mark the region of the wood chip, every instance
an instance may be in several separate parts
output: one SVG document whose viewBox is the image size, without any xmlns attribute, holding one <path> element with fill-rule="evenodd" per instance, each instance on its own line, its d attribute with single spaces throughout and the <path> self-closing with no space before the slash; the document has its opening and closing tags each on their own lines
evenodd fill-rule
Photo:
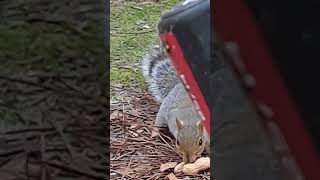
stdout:
<svg viewBox="0 0 320 180">
<path fill-rule="evenodd" d="M 153 128 L 152 132 L 151 133 L 151 138 L 153 138 L 159 136 L 159 129 L 157 128 Z"/>
<path fill-rule="evenodd" d="M 129 131 L 132 136 L 134 137 L 138 137 L 139 135 L 136 133 L 132 131 Z"/>
<path fill-rule="evenodd" d="M 172 173 L 168 174 L 165 178 L 165 180 L 178 180 L 178 178 Z"/>
<path fill-rule="evenodd" d="M 136 131 L 138 132 L 136 133 L 141 133 L 145 131 L 141 129 L 140 129 Z"/>
<path fill-rule="evenodd" d="M 139 116 L 140 115 L 139 111 L 138 111 L 134 109 L 130 112 L 133 116 Z"/>
<path fill-rule="evenodd" d="M 177 163 L 178 162 L 169 162 L 167 163 L 161 164 L 160 169 L 161 172 L 163 172 L 167 170 L 168 169 L 170 169 L 176 167 Z"/>
<path fill-rule="evenodd" d="M 129 128 L 131 129 L 135 129 L 139 126 L 136 124 L 131 125 Z"/>
</svg>

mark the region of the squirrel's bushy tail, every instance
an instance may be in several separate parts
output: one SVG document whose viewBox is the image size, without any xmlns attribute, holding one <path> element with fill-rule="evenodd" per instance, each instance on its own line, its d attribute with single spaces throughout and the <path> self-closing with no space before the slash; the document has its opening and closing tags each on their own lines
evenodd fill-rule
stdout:
<svg viewBox="0 0 320 180">
<path fill-rule="evenodd" d="M 143 57 L 142 62 L 142 69 L 144 77 L 149 85 L 149 89 L 152 94 L 156 99 L 158 102 L 162 102 L 163 100 L 174 86 L 180 82 L 180 80 L 176 73 L 176 72 L 165 52 L 158 46 L 157 46 L 150 48 L 146 55 Z"/>
</svg>

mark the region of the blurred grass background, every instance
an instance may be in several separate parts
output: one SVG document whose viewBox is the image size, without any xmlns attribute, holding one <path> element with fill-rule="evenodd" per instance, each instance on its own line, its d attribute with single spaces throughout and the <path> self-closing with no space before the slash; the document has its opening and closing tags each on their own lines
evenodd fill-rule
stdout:
<svg viewBox="0 0 320 180">
<path fill-rule="evenodd" d="M 157 41 L 156 24 L 162 14 L 168 10 L 177 3 L 177 0 L 160 0 L 159 2 L 151 1 L 117 1 L 110 1 L 110 53 L 111 69 L 110 76 L 111 84 L 118 84 L 126 86 L 132 85 L 134 84 L 145 89 L 145 86 L 140 67 L 140 61 L 143 55 L 149 46 L 153 44 Z"/>
</svg>

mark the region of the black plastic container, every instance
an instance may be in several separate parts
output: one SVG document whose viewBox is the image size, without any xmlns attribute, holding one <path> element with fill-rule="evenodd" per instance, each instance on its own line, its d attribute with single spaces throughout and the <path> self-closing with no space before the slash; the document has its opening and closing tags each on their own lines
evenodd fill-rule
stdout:
<svg viewBox="0 0 320 180">
<path fill-rule="evenodd" d="M 199 113 L 204 121 L 207 131 L 210 132 L 210 114 L 209 107 L 211 107 L 210 94 L 210 90 L 208 85 L 209 81 L 211 63 L 210 52 L 210 0 L 191 0 L 182 2 L 174 7 L 173 9 L 162 16 L 158 25 L 158 30 L 160 37 L 163 42 L 172 61 L 178 73 L 185 84 L 185 86 L 198 109 Z"/>
</svg>

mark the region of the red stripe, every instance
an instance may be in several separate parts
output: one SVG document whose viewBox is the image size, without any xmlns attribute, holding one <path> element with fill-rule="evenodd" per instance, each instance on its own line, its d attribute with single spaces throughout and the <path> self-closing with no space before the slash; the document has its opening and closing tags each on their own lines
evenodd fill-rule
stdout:
<svg viewBox="0 0 320 180">
<path fill-rule="evenodd" d="M 319 157 L 313 145 L 309 135 L 304 128 L 303 122 L 296 106 L 292 99 L 289 97 L 288 92 L 277 69 L 272 62 L 272 58 L 267 49 L 264 41 L 247 6 L 246 5 L 243 0 L 223 0 L 219 1 L 213 1 L 213 13 L 215 29 L 224 42 L 230 41 L 236 42 L 240 48 L 241 58 L 248 72 L 254 76 L 256 81 L 256 87 L 251 91 L 252 95 L 269 106 L 274 112 L 273 120 L 280 128 L 287 142 L 291 152 L 298 164 L 307 180 L 319 180 L 320 166 Z"/>
<path fill-rule="evenodd" d="M 182 51 L 177 40 L 176 39 L 173 33 L 169 32 L 161 35 L 160 38 L 167 44 L 170 49 L 168 53 L 179 75 L 183 75 L 187 84 L 184 85 L 190 87 L 188 91 L 190 97 L 196 97 L 192 99 L 194 100 L 194 102 L 199 105 L 199 113 L 203 113 L 203 114 L 205 118 L 203 123 L 208 133 L 210 134 L 210 112 L 207 105 L 205 100 L 198 85 L 188 64 L 185 59 Z"/>
</svg>

